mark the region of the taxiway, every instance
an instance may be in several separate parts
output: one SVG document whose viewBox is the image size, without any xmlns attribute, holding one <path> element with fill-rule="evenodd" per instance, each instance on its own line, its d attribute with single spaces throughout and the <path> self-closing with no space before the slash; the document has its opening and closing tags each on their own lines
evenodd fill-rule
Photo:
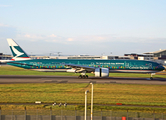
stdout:
<svg viewBox="0 0 166 120">
<path fill-rule="evenodd" d="M 107 84 L 115 83 L 116 84 L 149 84 L 162 85 L 166 85 L 166 79 L 164 78 L 155 78 L 152 80 L 151 80 L 148 78 L 124 78 L 116 77 L 100 78 L 90 77 L 87 79 L 79 79 L 78 77 L 74 76 L 37 76 L 21 75 L 0 75 L 0 84 L 7 84 L 24 83 L 90 83 L 90 82 L 102 84 L 106 83 Z"/>
</svg>

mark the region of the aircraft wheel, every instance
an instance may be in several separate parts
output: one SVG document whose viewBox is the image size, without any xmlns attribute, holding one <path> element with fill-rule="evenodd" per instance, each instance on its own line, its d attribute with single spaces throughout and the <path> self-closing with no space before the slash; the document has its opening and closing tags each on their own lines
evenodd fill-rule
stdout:
<svg viewBox="0 0 166 120">
<path fill-rule="evenodd" d="M 88 75 L 86 75 L 85 78 L 88 78 Z"/>
<path fill-rule="evenodd" d="M 150 80 L 153 80 L 153 77 L 150 77 Z"/>
<path fill-rule="evenodd" d="M 88 77 L 88 75 L 79 75 L 78 78 L 80 78 L 87 79 Z"/>
<path fill-rule="evenodd" d="M 84 74 L 82 78 L 84 78 L 85 80 L 86 76 Z"/>
<path fill-rule="evenodd" d="M 78 78 L 83 78 L 82 75 L 79 75 Z"/>
</svg>

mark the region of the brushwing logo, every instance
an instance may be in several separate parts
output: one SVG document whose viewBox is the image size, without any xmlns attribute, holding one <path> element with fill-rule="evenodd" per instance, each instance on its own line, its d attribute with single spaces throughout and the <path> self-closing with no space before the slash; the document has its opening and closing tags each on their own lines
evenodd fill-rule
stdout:
<svg viewBox="0 0 166 120">
<path fill-rule="evenodd" d="M 13 47 L 15 46 L 11 46 L 13 51 L 13 52 L 17 55 L 13 57 L 18 57 L 24 54 L 24 53 L 19 52 L 16 48 Z"/>
</svg>

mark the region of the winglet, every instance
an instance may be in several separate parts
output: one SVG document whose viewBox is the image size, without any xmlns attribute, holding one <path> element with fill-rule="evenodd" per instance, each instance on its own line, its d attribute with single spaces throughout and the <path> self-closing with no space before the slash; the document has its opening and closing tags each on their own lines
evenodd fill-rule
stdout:
<svg viewBox="0 0 166 120">
<path fill-rule="evenodd" d="M 7 39 L 9 46 L 13 55 L 12 61 L 13 59 L 14 61 L 17 60 L 27 60 L 32 59 L 26 54 L 28 53 L 24 52 L 24 50 L 12 39 Z"/>
</svg>

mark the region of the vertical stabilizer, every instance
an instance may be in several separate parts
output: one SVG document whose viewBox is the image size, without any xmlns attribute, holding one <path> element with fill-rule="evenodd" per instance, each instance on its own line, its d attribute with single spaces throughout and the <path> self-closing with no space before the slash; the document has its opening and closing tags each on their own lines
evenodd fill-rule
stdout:
<svg viewBox="0 0 166 120">
<path fill-rule="evenodd" d="M 28 60 L 31 58 L 26 54 L 28 53 L 24 52 L 24 50 L 12 39 L 7 39 L 9 46 L 13 55 L 12 61 L 13 60 Z"/>
</svg>

